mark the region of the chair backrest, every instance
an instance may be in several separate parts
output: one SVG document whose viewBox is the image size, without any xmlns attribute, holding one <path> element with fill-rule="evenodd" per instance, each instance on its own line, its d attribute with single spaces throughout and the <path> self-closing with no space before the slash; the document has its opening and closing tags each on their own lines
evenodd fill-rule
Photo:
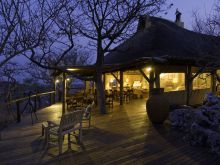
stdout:
<svg viewBox="0 0 220 165">
<path fill-rule="evenodd" d="M 92 111 L 95 107 L 95 101 L 93 101 L 91 105 Z"/>
<path fill-rule="evenodd" d="M 79 110 L 66 114 L 62 115 L 60 123 L 59 131 L 61 132 L 66 131 L 72 129 L 78 124 L 80 124 L 81 126 L 83 116 L 84 110 Z"/>
<path fill-rule="evenodd" d="M 87 119 L 88 118 L 91 116 L 92 109 L 93 111 L 95 104 L 94 100 L 91 105 L 90 103 L 86 108 L 84 115 Z"/>
</svg>

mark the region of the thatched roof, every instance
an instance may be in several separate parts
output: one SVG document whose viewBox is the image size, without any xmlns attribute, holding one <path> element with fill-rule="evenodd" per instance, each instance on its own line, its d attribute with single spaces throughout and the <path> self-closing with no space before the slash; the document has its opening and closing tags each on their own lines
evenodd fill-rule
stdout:
<svg viewBox="0 0 220 165">
<path fill-rule="evenodd" d="M 72 66 L 64 66 L 58 67 L 56 71 L 51 75 L 57 77 L 58 76 L 63 73 L 68 73 L 66 74 L 71 75 L 77 78 L 85 80 L 93 80 L 94 77 L 93 77 L 96 72 L 95 67 L 95 65 L 74 65 Z"/>
<path fill-rule="evenodd" d="M 138 61 L 147 61 L 160 62 L 164 60 L 169 63 L 175 63 L 188 64 L 190 63 L 195 66 L 203 65 L 208 62 L 212 65 L 214 65 L 210 63 L 215 62 L 215 66 L 216 65 L 220 66 L 220 62 L 217 61 L 220 59 L 220 37 L 211 36 L 193 32 L 178 26 L 173 22 L 160 18 L 153 17 L 149 17 L 150 26 L 144 28 L 140 30 L 130 38 L 123 43 L 117 47 L 113 51 L 106 55 L 104 61 L 105 65 L 114 65 L 121 66 L 125 64 L 133 64 Z"/>
</svg>

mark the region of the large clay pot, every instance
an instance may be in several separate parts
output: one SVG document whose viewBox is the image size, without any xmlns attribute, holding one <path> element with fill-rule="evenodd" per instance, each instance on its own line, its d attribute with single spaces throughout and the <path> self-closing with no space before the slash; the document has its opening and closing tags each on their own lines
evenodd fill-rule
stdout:
<svg viewBox="0 0 220 165">
<path fill-rule="evenodd" d="M 168 117 L 169 111 L 169 103 L 165 96 L 163 95 L 164 91 L 164 89 L 162 88 L 154 88 L 150 93 L 149 99 L 147 100 L 146 107 L 148 116 L 151 122 L 154 123 L 162 124 L 166 119 Z"/>
</svg>

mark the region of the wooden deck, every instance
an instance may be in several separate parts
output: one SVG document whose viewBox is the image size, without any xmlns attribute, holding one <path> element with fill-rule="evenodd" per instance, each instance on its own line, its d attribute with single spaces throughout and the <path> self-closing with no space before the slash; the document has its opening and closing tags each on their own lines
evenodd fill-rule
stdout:
<svg viewBox="0 0 220 165">
<path fill-rule="evenodd" d="M 57 104 L 47 108 L 38 111 L 39 122 L 31 125 L 30 117 L 23 118 L 21 123 L 12 125 L 5 129 L 2 135 L 3 139 L 0 142 L 0 164 L 17 164 L 80 164 L 136 164 L 209 164 L 220 164 L 220 158 L 211 154 L 205 149 L 192 147 L 184 142 L 179 134 L 171 130 L 168 124 L 164 124 L 163 126 L 153 126 L 148 120 L 145 109 L 145 100 L 132 100 L 131 102 L 123 106 L 115 105 L 113 111 L 105 115 L 94 114 L 92 120 L 92 128 L 83 130 L 83 145 L 79 147 L 79 146 L 72 144 L 71 149 L 67 148 L 66 139 L 63 146 L 63 154 L 58 157 L 58 148 L 56 147 L 50 148 L 47 152 L 44 148 L 44 140 L 41 136 L 41 122 L 48 120 L 59 120 L 59 116 L 61 115 L 61 104 Z"/>
</svg>

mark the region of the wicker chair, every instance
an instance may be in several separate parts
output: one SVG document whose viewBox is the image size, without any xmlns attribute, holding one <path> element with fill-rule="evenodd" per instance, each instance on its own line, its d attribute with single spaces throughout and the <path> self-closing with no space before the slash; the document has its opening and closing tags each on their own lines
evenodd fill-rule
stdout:
<svg viewBox="0 0 220 165">
<path fill-rule="evenodd" d="M 70 139 L 71 132 L 77 138 L 79 143 L 81 143 L 82 137 L 82 120 L 84 112 L 84 110 L 79 110 L 66 114 L 62 115 L 61 119 L 60 124 L 57 124 L 53 122 L 49 121 L 48 120 L 48 124 L 47 139 L 47 147 L 48 149 L 49 145 L 54 145 L 59 146 L 59 154 L 63 153 L 62 152 L 62 146 L 63 140 L 65 135 L 68 134 L 68 144 L 71 142 Z M 51 140 L 51 135 L 59 137 L 58 138 L 58 143 L 53 143 Z M 77 135 L 76 132 L 76 131 L 79 131 Z"/>
</svg>

